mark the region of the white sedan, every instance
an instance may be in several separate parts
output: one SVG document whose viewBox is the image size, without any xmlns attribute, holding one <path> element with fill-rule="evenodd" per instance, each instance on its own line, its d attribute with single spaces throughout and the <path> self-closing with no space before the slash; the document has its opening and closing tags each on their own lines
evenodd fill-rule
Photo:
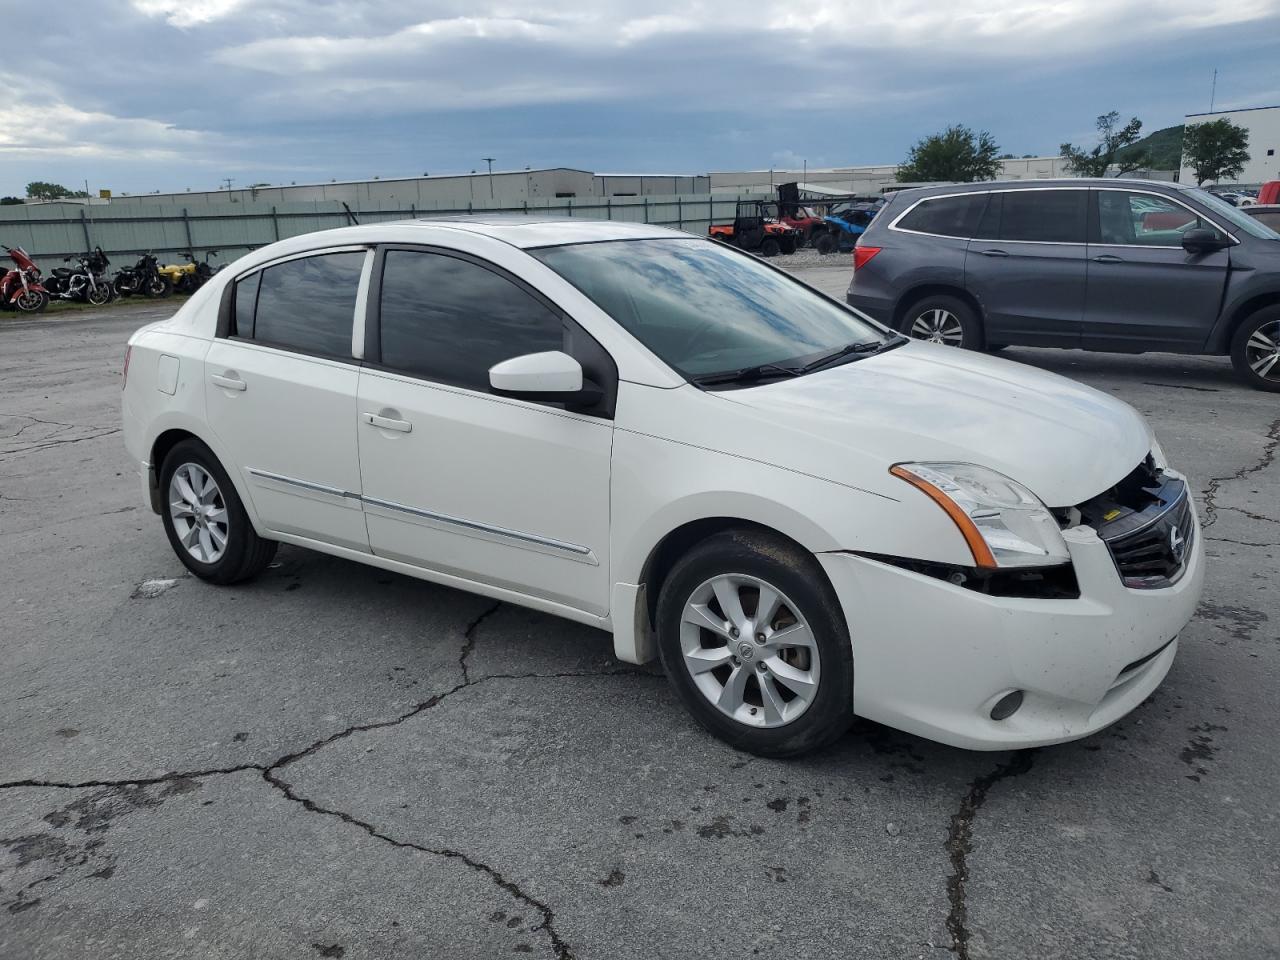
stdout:
<svg viewBox="0 0 1280 960">
<path fill-rule="evenodd" d="M 1169 467 L 1142 416 L 1124 403 L 1068 380 L 1002 360 L 906 340 L 747 253 L 679 232 L 621 222 L 478 217 L 370 225 L 299 236 L 258 249 L 219 274 L 169 319 L 141 329 L 129 341 L 123 402 L 126 443 L 174 550 L 195 576 L 225 585 L 255 577 L 284 542 L 538 609 L 612 632 L 616 656 L 634 664 L 660 657 L 675 692 L 698 721 L 734 746 L 764 755 L 798 755 L 839 737 L 856 714 L 939 741 L 978 750 L 1023 747 L 1077 739 L 1116 721 L 1142 702 L 1165 677 L 1202 588 L 1205 559 L 1187 481 Z"/>
</svg>

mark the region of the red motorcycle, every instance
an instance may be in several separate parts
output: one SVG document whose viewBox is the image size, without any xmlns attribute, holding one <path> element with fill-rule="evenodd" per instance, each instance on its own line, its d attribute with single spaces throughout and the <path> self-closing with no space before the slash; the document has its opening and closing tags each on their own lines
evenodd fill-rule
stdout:
<svg viewBox="0 0 1280 960">
<path fill-rule="evenodd" d="M 17 266 L 0 276 L 0 308 L 16 310 L 20 312 L 32 314 L 42 312 L 48 305 L 50 298 L 46 289 L 40 282 L 41 272 L 29 255 L 21 248 L 10 248 L 6 246 L 4 249 Z"/>
</svg>

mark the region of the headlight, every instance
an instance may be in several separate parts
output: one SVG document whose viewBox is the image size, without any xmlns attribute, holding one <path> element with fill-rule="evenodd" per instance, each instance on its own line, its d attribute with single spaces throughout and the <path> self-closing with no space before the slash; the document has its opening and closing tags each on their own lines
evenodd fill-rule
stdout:
<svg viewBox="0 0 1280 960">
<path fill-rule="evenodd" d="M 890 472 L 920 489 L 946 511 L 963 535 L 972 553 L 977 567 L 987 569 L 1047 566 L 1069 562 L 1069 554 L 1055 518 L 1036 496 L 1020 484 L 992 470 L 977 465 L 960 463 L 904 463 L 892 467 Z"/>
</svg>

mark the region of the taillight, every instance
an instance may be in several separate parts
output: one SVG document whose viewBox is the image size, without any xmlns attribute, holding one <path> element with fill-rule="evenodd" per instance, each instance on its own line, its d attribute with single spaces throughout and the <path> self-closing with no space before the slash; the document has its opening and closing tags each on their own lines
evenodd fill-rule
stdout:
<svg viewBox="0 0 1280 960">
<path fill-rule="evenodd" d="M 881 247 L 863 246 L 859 245 L 854 247 L 854 267 L 855 271 L 861 268 L 881 251 Z"/>
<path fill-rule="evenodd" d="M 131 345 L 126 347 L 126 352 L 123 365 L 122 388 L 123 390 L 127 385 L 127 381 L 132 349 Z"/>
</svg>

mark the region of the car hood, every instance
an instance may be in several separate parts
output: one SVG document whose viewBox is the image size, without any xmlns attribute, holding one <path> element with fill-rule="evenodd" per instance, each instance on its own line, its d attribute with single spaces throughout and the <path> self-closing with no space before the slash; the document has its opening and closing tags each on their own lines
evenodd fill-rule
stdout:
<svg viewBox="0 0 1280 960">
<path fill-rule="evenodd" d="M 1118 482 L 1144 458 L 1152 445 L 1151 433 L 1142 416 L 1128 404 L 1066 378 L 1017 363 L 949 347 L 912 342 L 886 352 L 809 375 L 746 389 L 719 392 L 715 396 L 748 409 L 758 418 L 808 438 L 831 455 L 834 447 L 858 457 L 859 472 L 909 461 L 967 462 L 985 466 L 1025 485 L 1052 508 L 1080 503 Z M 806 469 L 839 481 L 849 478 L 831 475 L 834 462 L 809 464 Z M 785 446 L 797 454 L 816 445 L 811 442 Z"/>
</svg>

